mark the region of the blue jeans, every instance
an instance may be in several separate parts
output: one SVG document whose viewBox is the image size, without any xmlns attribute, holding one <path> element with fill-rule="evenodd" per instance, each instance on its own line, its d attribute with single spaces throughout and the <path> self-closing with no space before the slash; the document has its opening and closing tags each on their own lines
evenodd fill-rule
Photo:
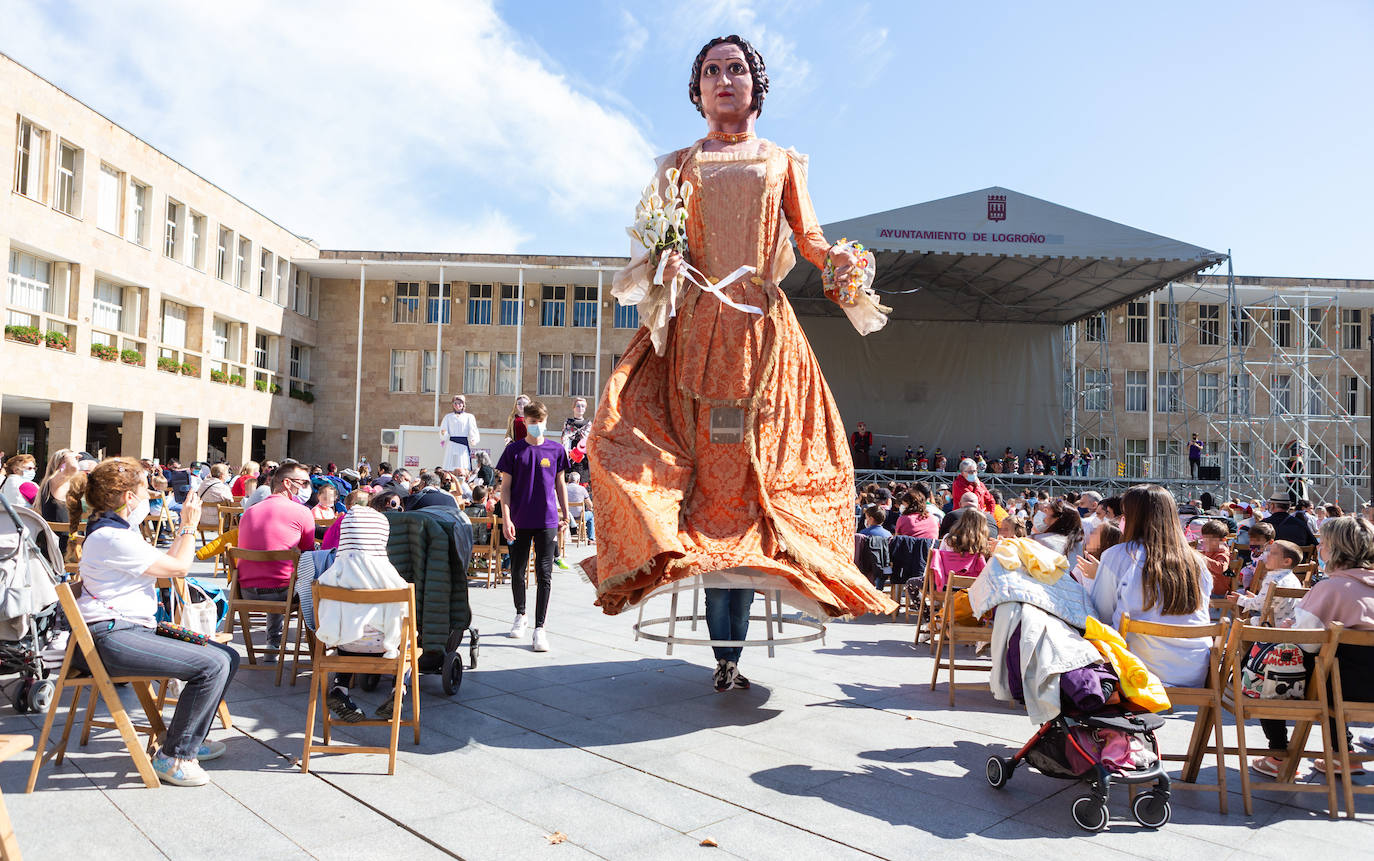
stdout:
<svg viewBox="0 0 1374 861">
<path fill-rule="evenodd" d="M 588 541 L 594 541 L 594 516 L 593 511 L 589 509 L 584 509 L 585 519 L 586 537 Z"/>
<path fill-rule="evenodd" d="M 749 612 L 754 596 L 754 590 L 749 588 L 735 589 L 705 588 L 705 614 L 710 638 L 714 640 L 746 640 L 749 621 Z M 742 647 L 717 647 L 712 648 L 716 659 L 738 662 L 742 653 Z"/>
<path fill-rule="evenodd" d="M 138 675 L 167 676 L 184 682 L 171 722 L 167 726 L 161 749 L 168 755 L 183 759 L 194 759 L 207 735 L 220 703 L 239 664 L 239 655 L 226 645 L 213 642 L 200 645 L 157 635 L 152 629 L 132 622 L 94 622 L 91 631 L 99 657 L 110 676 Z"/>
</svg>

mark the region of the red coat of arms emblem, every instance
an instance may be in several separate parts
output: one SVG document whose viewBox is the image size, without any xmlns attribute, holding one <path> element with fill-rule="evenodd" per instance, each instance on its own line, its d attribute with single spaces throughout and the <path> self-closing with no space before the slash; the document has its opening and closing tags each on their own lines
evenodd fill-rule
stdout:
<svg viewBox="0 0 1374 861">
<path fill-rule="evenodd" d="M 1007 202 L 1006 195 L 989 194 L 987 198 L 987 220 L 996 222 L 1005 221 L 1007 212 Z"/>
</svg>

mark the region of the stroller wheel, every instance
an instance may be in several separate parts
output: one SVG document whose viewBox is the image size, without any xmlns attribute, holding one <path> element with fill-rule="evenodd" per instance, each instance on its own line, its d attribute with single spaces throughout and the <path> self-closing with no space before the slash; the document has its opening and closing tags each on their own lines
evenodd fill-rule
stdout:
<svg viewBox="0 0 1374 861">
<path fill-rule="evenodd" d="M 445 694 L 450 696 L 457 692 L 462 683 L 463 663 L 457 651 L 453 650 L 444 652 L 441 680 Z"/>
<path fill-rule="evenodd" d="M 990 756 L 987 761 L 986 768 L 986 777 L 990 786 L 995 789 L 1001 789 L 1006 785 L 1011 775 L 1011 769 L 1009 761 L 997 756 Z"/>
<path fill-rule="evenodd" d="M 1074 800 L 1071 810 L 1075 823 L 1082 829 L 1092 832 L 1100 832 L 1106 828 L 1108 820 L 1108 809 L 1106 803 L 1097 796 L 1085 795 Z"/>
<path fill-rule="evenodd" d="M 41 679 L 35 681 L 27 687 L 26 699 L 29 710 L 35 713 L 46 713 L 50 706 L 55 690 L 55 682 L 50 679 Z"/>
<path fill-rule="evenodd" d="M 12 700 L 12 704 L 16 712 L 20 714 L 25 714 L 30 711 L 29 700 L 29 692 L 35 682 L 29 678 L 24 678 L 16 690 Z"/>
<path fill-rule="evenodd" d="M 1171 804 L 1165 795 L 1156 790 L 1137 795 L 1132 805 L 1132 814 L 1139 824 L 1148 828 L 1160 828 L 1171 820 Z"/>
</svg>

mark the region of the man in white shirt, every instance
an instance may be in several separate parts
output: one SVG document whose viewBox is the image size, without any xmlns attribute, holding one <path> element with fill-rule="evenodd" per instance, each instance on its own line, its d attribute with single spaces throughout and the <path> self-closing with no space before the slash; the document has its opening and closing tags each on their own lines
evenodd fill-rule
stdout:
<svg viewBox="0 0 1374 861">
<path fill-rule="evenodd" d="M 1078 500 L 1078 507 L 1080 511 L 1085 542 L 1090 538 L 1095 530 L 1103 521 L 1098 508 L 1102 496 L 1098 492 L 1089 490 L 1081 494 Z"/>
<path fill-rule="evenodd" d="M 578 506 L 582 506 L 583 516 L 582 520 L 585 525 L 587 542 L 594 545 L 594 527 L 593 506 L 588 489 L 581 484 L 581 476 L 575 469 L 566 473 L 566 489 L 567 501 L 571 515 L 575 516 L 577 512 L 573 510 Z"/>
<path fill-rule="evenodd" d="M 473 447 L 481 441 L 475 416 L 465 412 L 465 399 L 463 395 L 454 395 L 452 402 L 452 412 L 444 416 L 440 426 L 440 443 L 444 456 L 443 468 L 449 471 L 458 471 L 465 476 L 469 474 L 473 466 L 471 454 Z"/>
</svg>

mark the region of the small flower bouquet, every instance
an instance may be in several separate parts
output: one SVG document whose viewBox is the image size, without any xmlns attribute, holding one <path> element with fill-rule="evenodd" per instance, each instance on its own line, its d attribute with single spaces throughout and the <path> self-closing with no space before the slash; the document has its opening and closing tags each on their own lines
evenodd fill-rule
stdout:
<svg viewBox="0 0 1374 861">
<path fill-rule="evenodd" d="M 827 294 L 833 294 L 843 305 L 854 305 L 862 294 L 875 295 L 872 287 L 876 272 L 875 259 L 871 251 L 866 250 L 862 244 L 853 242 L 843 237 L 835 244 L 834 249 L 848 250 L 858 259 L 845 282 L 837 281 L 835 269 L 832 259 L 827 257 L 822 276 L 823 286 Z"/>
<path fill-rule="evenodd" d="M 662 195 L 653 182 L 646 186 L 635 212 L 635 223 L 626 229 L 633 240 L 644 247 L 655 270 L 654 284 L 661 284 L 669 250 L 684 254 L 687 250 L 686 224 L 687 220 L 687 205 L 694 191 L 691 181 L 682 179 L 677 168 L 669 168 L 665 173 L 666 185 Z"/>
</svg>

